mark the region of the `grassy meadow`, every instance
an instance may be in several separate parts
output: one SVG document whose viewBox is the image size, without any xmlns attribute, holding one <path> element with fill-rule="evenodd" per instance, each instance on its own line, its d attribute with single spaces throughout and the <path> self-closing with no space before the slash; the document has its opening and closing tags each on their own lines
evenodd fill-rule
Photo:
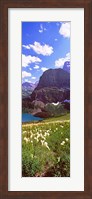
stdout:
<svg viewBox="0 0 92 199">
<path fill-rule="evenodd" d="M 69 177 L 70 175 L 70 116 L 68 113 L 67 115 L 58 117 L 49 118 L 42 121 L 38 122 L 23 123 L 22 126 L 22 176 L 25 177 Z"/>
</svg>

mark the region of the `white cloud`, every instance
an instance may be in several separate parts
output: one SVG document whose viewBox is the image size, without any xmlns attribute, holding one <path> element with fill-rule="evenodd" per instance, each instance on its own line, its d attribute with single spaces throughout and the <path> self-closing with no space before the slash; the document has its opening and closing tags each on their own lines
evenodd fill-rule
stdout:
<svg viewBox="0 0 92 199">
<path fill-rule="evenodd" d="M 25 82 L 29 81 L 27 80 L 29 79 L 24 79 Z"/>
<path fill-rule="evenodd" d="M 31 77 L 31 73 L 25 72 L 27 71 L 22 71 L 22 78 L 29 77 Z"/>
<path fill-rule="evenodd" d="M 53 47 L 46 44 L 45 45 L 41 45 L 40 43 L 35 41 L 33 45 L 31 44 L 29 45 L 31 49 L 32 48 L 37 54 L 41 54 L 45 56 L 50 56 L 53 52 Z"/>
<path fill-rule="evenodd" d="M 39 69 L 39 67 L 40 66 L 36 65 L 35 64 L 34 69 Z"/>
<path fill-rule="evenodd" d="M 70 61 L 70 53 L 67 53 L 65 59 L 67 60 L 65 61 Z"/>
<path fill-rule="evenodd" d="M 42 33 L 48 29 L 44 28 L 42 24 L 41 23 L 40 27 L 39 32 Z"/>
<path fill-rule="evenodd" d="M 42 67 L 41 69 L 43 72 L 49 69 L 45 67 Z"/>
<path fill-rule="evenodd" d="M 41 34 L 44 30 L 42 24 L 41 23 L 39 31 Z"/>
<path fill-rule="evenodd" d="M 22 47 L 27 48 L 25 49 L 30 49 L 29 45 L 22 45 Z"/>
<path fill-rule="evenodd" d="M 36 79 L 36 77 L 32 77 L 32 79 Z"/>
<path fill-rule="evenodd" d="M 60 34 L 64 36 L 63 37 L 69 38 L 70 36 L 70 22 L 65 22 L 67 23 L 62 23 L 59 31 Z"/>
<path fill-rule="evenodd" d="M 29 55 L 27 56 L 23 54 L 22 55 L 22 67 L 26 67 L 30 65 L 29 64 L 37 62 L 41 62 L 42 60 L 40 58 L 33 56 Z"/>
<path fill-rule="evenodd" d="M 61 58 L 55 61 L 55 66 L 57 67 L 61 67 L 62 68 L 64 64 L 64 58 Z"/>
<path fill-rule="evenodd" d="M 32 70 L 32 68 L 29 68 L 29 70 Z"/>
<path fill-rule="evenodd" d="M 59 39 L 55 38 L 55 42 L 56 41 Z"/>
<path fill-rule="evenodd" d="M 63 58 L 59 58 L 59 59 L 55 61 L 55 65 L 56 67 L 60 67 L 63 68 L 63 66 L 66 61 L 70 61 L 70 53 L 67 53 L 65 57 Z"/>
<path fill-rule="evenodd" d="M 31 81 L 27 79 L 27 82 L 30 83 L 31 83 Z"/>
<path fill-rule="evenodd" d="M 30 44 L 26 46 L 27 45 L 23 45 L 23 47 L 29 49 L 33 49 L 37 54 L 41 54 L 45 56 L 50 56 L 53 52 L 53 47 L 46 44 L 42 45 L 38 42 L 35 41 L 34 44 Z"/>
<path fill-rule="evenodd" d="M 44 31 L 40 29 L 39 32 L 42 33 Z"/>
</svg>

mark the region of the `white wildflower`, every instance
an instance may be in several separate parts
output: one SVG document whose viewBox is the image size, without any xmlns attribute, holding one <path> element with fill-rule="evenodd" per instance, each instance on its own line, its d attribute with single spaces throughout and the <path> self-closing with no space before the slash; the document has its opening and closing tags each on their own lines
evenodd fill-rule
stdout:
<svg viewBox="0 0 92 199">
<path fill-rule="evenodd" d="M 51 135 L 47 132 L 46 131 L 44 135 L 45 137 Z"/>
<path fill-rule="evenodd" d="M 41 135 L 37 135 L 37 140 L 40 136 Z"/>
<path fill-rule="evenodd" d="M 34 138 L 38 143 L 38 140 L 39 142 L 38 137 L 34 137 Z"/>
<path fill-rule="evenodd" d="M 63 141 L 62 140 L 61 145 L 64 145 L 65 143 L 65 141 Z"/>
<path fill-rule="evenodd" d="M 33 136 L 33 134 L 31 134 L 30 138 L 34 137 Z"/>
<path fill-rule="evenodd" d="M 66 138 L 64 139 L 67 141 L 70 139 Z"/>
<path fill-rule="evenodd" d="M 41 140 L 42 146 L 44 144 L 44 140 Z"/>
<path fill-rule="evenodd" d="M 24 136 L 24 140 L 26 143 L 30 141 L 30 139 L 25 137 Z"/>
<path fill-rule="evenodd" d="M 25 132 L 27 131 L 23 131 L 23 134 L 27 133 Z"/>
<path fill-rule="evenodd" d="M 47 142 L 44 142 L 44 144 L 46 147 L 47 148 L 50 150 L 50 149 Z"/>
</svg>

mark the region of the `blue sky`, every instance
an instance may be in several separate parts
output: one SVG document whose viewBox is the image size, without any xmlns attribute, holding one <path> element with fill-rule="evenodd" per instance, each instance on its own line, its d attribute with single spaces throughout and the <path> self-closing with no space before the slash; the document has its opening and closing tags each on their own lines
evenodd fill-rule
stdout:
<svg viewBox="0 0 92 199">
<path fill-rule="evenodd" d="M 66 61 L 70 61 L 70 22 L 22 22 L 22 82 L 31 82 L 33 83 L 39 80 L 39 78 L 43 73 L 45 71 L 51 68 L 55 69 L 56 68 L 63 68 L 64 62 Z"/>
</svg>

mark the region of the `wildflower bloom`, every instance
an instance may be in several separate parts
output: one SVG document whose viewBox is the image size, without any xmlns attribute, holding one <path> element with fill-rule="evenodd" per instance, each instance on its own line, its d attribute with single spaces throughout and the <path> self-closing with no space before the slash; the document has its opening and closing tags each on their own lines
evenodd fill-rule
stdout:
<svg viewBox="0 0 92 199">
<path fill-rule="evenodd" d="M 27 131 L 23 131 L 23 134 L 27 133 L 25 132 Z"/>
<path fill-rule="evenodd" d="M 25 137 L 24 136 L 24 140 L 26 143 L 30 141 L 30 139 Z"/>
<path fill-rule="evenodd" d="M 66 138 L 64 139 L 67 141 L 70 139 Z"/>
<path fill-rule="evenodd" d="M 38 142 L 39 141 L 37 137 L 34 137 L 34 141 L 35 140 Z"/>
<path fill-rule="evenodd" d="M 51 135 L 47 132 L 46 131 L 44 135 L 46 138 L 47 134 L 48 136 Z"/>
<path fill-rule="evenodd" d="M 44 144 L 46 147 L 47 148 L 50 150 L 50 149 L 47 142 L 44 142 Z"/>
<path fill-rule="evenodd" d="M 44 144 L 44 140 L 41 140 L 42 146 Z"/>
<path fill-rule="evenodd" d="M 34 137 L 33 136 L 33 134 L 31 134 L 30 138 Z"/>
<path fill-rule="evenodd" d="M 62 140 L 61 145 L 64 145 L 65 143 L 65 141 L 63 141 Z"/>
</svg>

